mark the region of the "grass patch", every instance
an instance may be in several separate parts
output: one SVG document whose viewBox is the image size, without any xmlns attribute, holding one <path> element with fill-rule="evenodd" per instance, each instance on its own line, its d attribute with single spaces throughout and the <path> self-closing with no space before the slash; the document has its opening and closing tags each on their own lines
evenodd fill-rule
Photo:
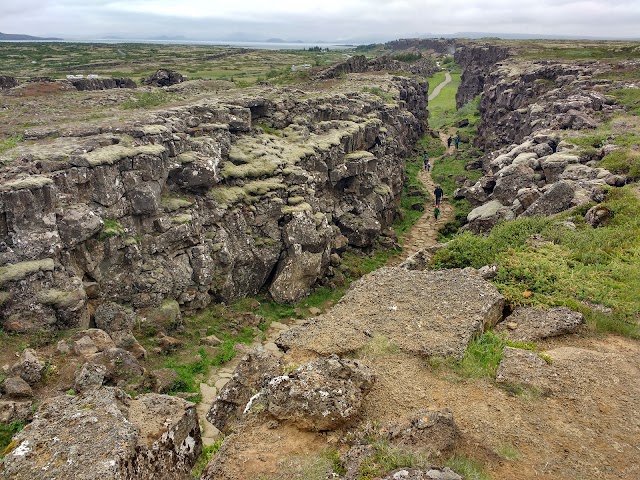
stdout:
<svg viewBox="0 0 640 480">
<path fill-rule="evenodd" d="M 462 360 L 458 362 L 453 362 L 452 367 L 460 376 L 471 378 L 494 378 L 499 364 L 502 358 L 503 348 L 507 346 L 530 350 L 535 350 L 535 344 L 530 342 L 513 342 L 500 335 L 498 335 L 491 331 L 488 331 L 483 334 L 475 338 L 469 345 Z"/>
<path fill-rule="evenodd" d="M 14 445 L 12 445 L 12 437 L 19 432 L 25 427 L 24 423 L 20 421 L 15 421 L 10 423 L 0 423 L 0 459 L 4 457 L 7 454 L 13 449 Z"/>
<path fill-rule="evenodd" d="M 359 480 L 372 480 L 383 476 L 391 471 L 400 468 L 408 468 L 425 466 L 426 463 L 424 459 L 412 453 L 390 445 L 387 440 L 377 439 L 369 442 L 374 449 L 374 454 L 363 461 L 360 467 L 360 472 L 356 478 Z"/>
<path fill-rule="evenodd" d="M 618 103 L 624 106 L 628 111 L 634 115 L 640 116 L 640 88 L 626 88 L 622 89 L 614 90 L 610 92 L 616 99 Z"/>
<path fill-rule="evenodd" d="M 456 102 L 455 98 L 460 82 L 461 74 L 457 73 L 451 73 L 452 81 L 442 88 L 438 96 L 429 102 L 428 108 L 429 112 L 429 124 L 432 128 L 439 129 L 450 123 L 456 112 Z M 435 78 L 438 79 L 441 72 L 437 72 Z M 442 78 L 440 84 L 444 78 L 444 74 Z M 430 91 L 431 89 L 431 80 L 430 82 Z"/>
<path fill-rule="evenodd" d="M 173 96 L 164 90 L 153 90 L 155 91 L 142 92 L 138 92 L 131 98 L 121 103 L 121 108 L 126 109 L 147 109 L 156 107 L 168 103 L 172 100 Z"/>
<path fill-rule="evenodd" d="M 7 151 L 16 147 L 19 143 L 23 141 L 24 138 L 22 134 L 16 134 L 5 139 L 0 141 L 0 155 Z"/>
<path fill-rule="evenodd" d="M 393 95 L 383 90 L 379 87 L 363 87 L 362 92 L 366 93 L 370 93 L 379 97 L 385 101 L 390 102 L 394 101 Z"/>
<path fill-rule="evenodd" d="M 208 446 L 204 446 L 201 453 L 198 458 L 191 472 L 191 477 L 195 480 L 199 479 L 212 458 L 217 454 L 221 447 L 224 440 L 224 435 L 215 440 L 213 444 Z"/>
<path fill-rule="evenodd" d="M 431 264 L 436 268 L 463 268 L 469 266 L 476 268 L 489 264 L 498 263 L 497 275 L 492 281 L 511 305 L 565 306 L 584 313 L 588 324 L 594 331 L 615 333 L 640 339 L 640 283 L 632 280 L 640 277 L 640 218 L 637 214 L 640 209 L 640 200 L 632 191 L 632 185 L 622 188 L 609 190 L 608 199 L 604 204 L 615 214 L 609 225 L 594 229 L 581 219 L 588 206 L 578 208 L 550 218 L 523 218 L 497 225 L 488 236 L 474 235 L 466 232 L 454 238 L 448 246 L 435 254 Z M 610 315 L 592 310 L 589 304 L 599 304 L 612 310 Z M 537 246 L 530 245 L 527 240 L 536 233 L 543 242 Z M 562 224 L 562 219 L 572 218 L 578 228 L 572 229 Z"/>
<path fill-rule="evenodd" d="M 634 179 L 640 178 L 640 151 L 626 148 L 613 151 L 604 157 L 601 163 L 602 167 L 607 169 L 614 173 L 624 174 Z"/>
<path fill-rule="evenodd" d="M 474 460 L 464 456 L 459 455 L 455 455 L 447 461 L 446 465 L 460 475 L 466 480 L 493 480 L 491 476 L 486 472 L 481 464 Z"/>
<path fill-rule="evenodd" d="M 124 235 L 125 231 L 121 224 L 117 220 L 108 218 L 103 220 L 103 226 L 101 231 L 98 237 L 101 240 L 105 240 L 109 238 Z"/>
</svg>

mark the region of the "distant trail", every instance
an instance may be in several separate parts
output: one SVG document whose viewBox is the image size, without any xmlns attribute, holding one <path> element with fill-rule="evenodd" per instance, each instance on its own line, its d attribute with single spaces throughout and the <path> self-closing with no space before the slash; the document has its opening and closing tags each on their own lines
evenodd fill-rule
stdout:
<svg viewBox="0 0 640 480">
<path fill-rule="evenodd" d="M 445 80 L 437 86 L 429 96 L 428 99 L 430 101 L 436 98 L 444 87 L 449 83 L 450 83 L 452 79 L 449 72 L 447 72 L 449 71 L 445 72 Z"/>
</svg>

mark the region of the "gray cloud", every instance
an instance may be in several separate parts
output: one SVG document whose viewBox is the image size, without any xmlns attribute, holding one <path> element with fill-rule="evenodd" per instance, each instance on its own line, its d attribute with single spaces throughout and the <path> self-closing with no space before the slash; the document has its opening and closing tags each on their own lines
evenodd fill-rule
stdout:
<svg viewBox="0 0 640 480">
<path fill-rule="evenodd" d="M 397 38 L 429 33 L 440 34 L 464 32 L 512 33 L 615 37 L 637 37 L 640 23 L 640 2 L 635 0 L 485 0 L 481 2 L 466 0 L 329 0 L 301 2 L 294 0 L 239 0 L 235 1 L 175 0 L 12 0 L 0 3 L 0 32 L 25 33 L 36 35 L 93 36 L 112 34 L 141 38 L 156 35 L 181 35 L 196 39 L 224 39 L 237 32 L 242 32 L 257 39 L 272 37 L 307 40 L 341 40 L 353 38 Z"/>
</svg>

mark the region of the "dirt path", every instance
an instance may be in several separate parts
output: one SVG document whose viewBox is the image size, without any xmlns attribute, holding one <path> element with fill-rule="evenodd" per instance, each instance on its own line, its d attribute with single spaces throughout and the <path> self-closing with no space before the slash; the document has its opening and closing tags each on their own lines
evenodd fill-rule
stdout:
<svg viewBox="0 0 640 480">
<path fill-rule="evenodd" d="M 428 99 L 430 101 L 436 98 L 444 87 L 449 83 L 450 83 L 452 79 L 448 70 L 445 74 L 445 80 L 437 86 L 429 96 Z"/>
<path fill-rule="evenodd" d="M 414 254 L 423 248 L 435 245 L 438 241 L 438 230 L 452 218 L 454 213 L 454 209 L 445 196 L 440 206 L 440 216 L 437 221 L 432 213 L 435 206 L 435 198 L 433 194 L 436 185 L 431 176 L 426 170 L 421 170 L 418 177 L 432 197 L 425 204 L 425 213 L 405 236 L 402 251 L 399 255 L 394 256 L 388 263 L 391 266 L 395 266 L 401 263 L 408 257 Z M 447 139 L 447 135 L 441 132 L 439 137 L 445 146 Z M 443 157 L 442 156 L 430 158 L 432 166 Z M 452 151 L 454 147 L 451 147 L 448 152 Z"/>
</svg>

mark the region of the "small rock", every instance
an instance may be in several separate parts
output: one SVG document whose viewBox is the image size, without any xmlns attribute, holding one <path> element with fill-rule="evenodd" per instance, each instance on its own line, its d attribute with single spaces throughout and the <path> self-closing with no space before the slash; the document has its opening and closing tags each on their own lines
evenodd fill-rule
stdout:
<svg viewBox="0 0 640 480">
<path fill-rule="evenodd" d="M 60 340 L 56 345 L 56 352 L 61 355 L 65 355 L 69 354 L 71 350 L 68 344 L 65 340 Z"/>
<path fill-rule="evenodd" d="M 92 340 L 88 336 L 84 336 L 74 342 L 73 346 L 73 350 L 75 354 L 79 356 L 86 357 L 94 354 L 99 352 L 98 348 Z"/>
<path fill-rule="evenodd" d="M 209 336 L 202 338 L 200 341 L 201 344 L 211 346 L 215 346 L 219 345 L 224 342 L 221 341 L 216 335 L 209 335 Z"/>
<path fill-rule="evenodd" d="M 515 330 L 518 328 L 518 324 L 515 322 L 506 322 L 506 327 L 510 330 Z"/>
<path fill-rule="evenodd" d="M 105 379 L 106 369 L 103 365 L 99 365 L 84 363 L 77 375 L 75 379 L 75 390 L 78 392 L 82 392 L 94 388 L 98 388 L 102 386 Z"/>
<path fill-rule="evenodd" d="M 2 384 L 2 389 L 5 395 L 10 399 L 18 400 L 23 399 L 29 399 L 33 397 L 33 392 L 29 384 L 19 376 L 13 376 L 15 377 L 10 377 L 4 380 Z"/>
<path fill-rule="evenodd" d="M 113 302 L 106 302 L 97 307 L 95 314 L 95 323 L 97 328 L 109 333 L 116 331 L 125 330 L 129 331 L 133 328 L 135 321 L 135 315 L 132 310 Z"/>
<path fill-rule="evenodd" d="M 316 316 L 322 314 L 322 310 L 316 307 L 310 307 L 309 309 L 309 313 L 314 316 Z"/>
<path fill-rule="evenodd" d="M 159 347 L 163 353 L 168 353 L 178 349 L 183 346 L 184 342 L 176 338 L 168 336 L 164 336 L 159 339 Z"/>
<path fill-rule="evenodd" d="M 336 253 L 332 253 L 330 256 L 330 261 L 332 266 L 336 267 L 340 265 L 342 261 L 341 257 Z"/>
<path fill-rule="evenodd" d="M 12 366 L 10 370 L 11 374 L 21 377 L 24 380 L 30 385 L 34 385 L 40 381 L 42 377 L 42 371 L 44 370 L 45 364 L 38 359 L 36 352 L 32 349 L 25 349 L 22 354 L 19 361 Z"/>
</svg>

